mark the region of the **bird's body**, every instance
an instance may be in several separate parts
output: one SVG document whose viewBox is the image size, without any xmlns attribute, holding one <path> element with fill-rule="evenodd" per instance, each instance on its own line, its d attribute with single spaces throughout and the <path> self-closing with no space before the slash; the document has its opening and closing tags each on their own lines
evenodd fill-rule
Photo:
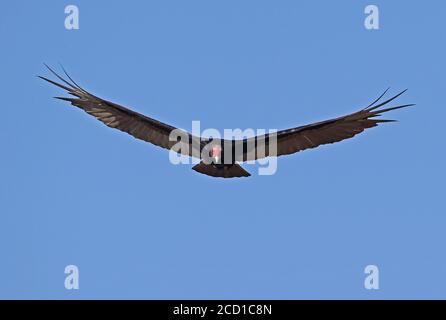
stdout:
<svg viewBox="0 0 446 320">
<path fill-rule="evenodd" d="M 367 107 L 348 115 L 337 118 L 281 131 L 274 133 L 242 139 L 211 139 L 196 136 L 154 119 L 143 115 L 122 106 L 95 96 L 86 91 L 76 84 L 66 72 L 68 80 L 64 79 L 48 67 L 51 72 L 65 84 L 58 83 L 45 77 L 41 78 L 65 90 L 74 97 L 56 97 L 69 102 L 74 106 L 78 107 L 110 127 L 120 130 L 140 139 L 169 150 L 178 147 L 178 139 L 172 139 L 173 133 L 182 138 L 181 148 L 175 151 L 180 154 L 198 158 L 202 161 L 193 167 L 195 171 L 209 176 L 226 178 L 241 177 L 247 177 L 251 175 L 239 165 L 244 162 L 269 157 L 273 157 L 295 153 L 307 149 L 344 140 L 352 137 L 368 128 L 375 127 L 380 123 L 393 122 L 394 120 L 375 119 L 382 114 L 389 111 L 414 105 L 409 104 L 383 109 L 381 108 L 402 95 L 405 91 L 383 102 L 378 103 L 388 90 Z"/>
</svg>

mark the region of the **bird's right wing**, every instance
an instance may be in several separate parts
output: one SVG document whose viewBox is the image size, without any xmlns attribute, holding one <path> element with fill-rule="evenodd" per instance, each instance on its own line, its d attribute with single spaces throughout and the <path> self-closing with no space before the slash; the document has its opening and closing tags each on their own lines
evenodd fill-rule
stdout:
<svg viewBox="0 0 446 320">
<path fill-rule="evenodd" d="M 192 135 L 187 132 L 136 112 L 117 104 L 98 97 L 86 91 L 74 82 L 66 72 L 65 73 L 69 80 L 63 78 L 47 66 L 48 69 L 60 80 L 65 84 L 62 84 L 41 76 L 40 78 L 65 90 L 74 97 L 55 97 L 69 102 L 74 106 L 78 107 L 108 126 L 127 133 L 138 139 L 148 142 L 160 147 L 170 150 L 173 146 L 180 147 L 177 140 L 171 141 L 169 137 L 174 129 L 177 136 L 181 136 L 183 143 L 177 152 L 189 156 L 195 156 L 200 154 L 200 138 Z"/>
</svg>

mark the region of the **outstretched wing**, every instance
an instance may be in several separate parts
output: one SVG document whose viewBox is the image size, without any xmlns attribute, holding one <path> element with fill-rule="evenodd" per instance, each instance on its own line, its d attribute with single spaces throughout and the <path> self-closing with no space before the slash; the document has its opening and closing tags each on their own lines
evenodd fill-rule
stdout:
<svg viewBox="0 0 446 320">
<path fill-rule="evenodd" d="M 127 133 L 138 139 L 145 141 L 166 149 L 170 149 L 175 145 L 179 148 L 178 141 L 170 141 L 169 136 L 173 130 L 182 137 L 181 141 L 185 142 L 177 151 L 182 154 L 192 156 L 199 155 L 200 145 L 200 138 L 193 136 L 185 131 L 179 129 L 116 104 L 98 97 L 88 92 L 82 88 L 64 71 L 69 80 L 63 78 L 46 65 L 46 66 L 63 84 L 59 83 L 41 76 L 38 77 L 65 90 L 74 97 L 57 97 L 55 98 L 70 102 L 74 106 L 78 107 L 108 126 Z M 198 154 L 194 152 L 198 150 Z"/>
<path fill-rule="evenodd" d="M 214 177 L 227 178 L 232 178 L 249 177 L 250 173 L 237 164 L 229 165 L 218 167 L 212 164 L 206 164 L 203 162 L 198 163 L 200 164 L 195 165 L 192 169 L 200 173 L 210 176 Z"/>
<path fill-rule="evenodd" d="M 303 150 L 337 142 L 351 138 L 369 128 L 377 126 L 380 123 L 394 122 L 395 120 L 376 119 L 376 118 L 389 111 L 407 107 L 415 105 L 413 104 L 407 104 L 386 108 L 382 108 L 403 94 L 406 90 L 387 100 L 381 103 L 377 104 L 388 91 L 388 88 L 380 97 L 367 107 L 357 112 L 344 116 L 324 121 L 290 129 L 278 131 L 276 134 L 277 142 L 276 154 L 274 154 L 274 149 L 271 144 L 273 140 L 273 135 L 267 135 L 263 137 L 255 137 L 239 141 L 234 141 L 234 145 L 243 144 L 243 154 L 242 158 L 236 157 L 238 161 L 245 161 L 258 159 L 267 156 L 278 156 L 292 154 Z M 259 152 L 259 146 L 262 139 L 266 140 L 265 144 L 266 148 L 265 152 Z"/>
</svg>

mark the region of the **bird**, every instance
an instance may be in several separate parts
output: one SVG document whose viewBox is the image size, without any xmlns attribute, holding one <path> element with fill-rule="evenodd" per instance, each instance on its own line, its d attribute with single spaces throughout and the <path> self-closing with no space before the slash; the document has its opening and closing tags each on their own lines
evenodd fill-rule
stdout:
<svg viewBox="0 0 446 320">
<path fill-rule="evenodd" d="M 86 112 L 107 126 L 129 134 L 134 137 L 165 149 L 172 150 L 178 154 L 198 159 L 197 163 L 192 169 L 199 173 L 212 177 L 225 178 L 238 178 L 252 176 L 242 167 L 241 163 L 269 157 L 277 157 L 287 155 L 352 138 L 367 129 L 386 123 L 394 122 L 397 120 L 377 119 L 381 115 L 390 111 L 415 106 L 415 104 L 404 104 L 391 107 L 387 107 L 390 103 L 405 93 L 407 89 L 386 100 L 382 101 L 389 88 L 368 106 L 350 114 L 331 119 L 257 136 L 238 139 L 226 139 L 197 136 L 147 116 L 115 103 L 96 96 L 85 90 L 75 82 L 62 66 L 66 78 L 60 75 L 47 65 L 44 64 L 51 74 L 55 76 L 60 82 L 42 76 L 38 77 L 66 91 L 71 97 L 57 96 L 56 99 L 66 101 Z M 173 132 L 177 133 L 176 138 L 172 139 Z"/>
</svg>

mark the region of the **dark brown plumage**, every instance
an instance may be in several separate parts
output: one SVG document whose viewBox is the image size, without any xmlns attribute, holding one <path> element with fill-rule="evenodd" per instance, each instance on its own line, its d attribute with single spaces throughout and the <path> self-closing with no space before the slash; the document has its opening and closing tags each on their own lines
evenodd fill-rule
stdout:
<svg viewBox="0 0 446 320">
<path fill-rule="evenodd" d="M 236 177 L 246 177 L 250 175 L 238 163 L 270 156 L 276 156 L 287 155 L 326 144 L 334 143 L 353 137 L 368 128 L 374 127 L 381 123 L 392 122 L 396 120 L 385 120 L 376 118 L 389 111 L 407 107 L 415 105 L 409 104 L 386 108 L 382 108 L 403 94 L 406 90 L 383 102 L 378 103 L 388 91 L 387 89 L 380 97 L 367 107 L 348 115 L 316 123 L 285 130 L 278 131 L 274 136 L 277 140 L 276 153 L 269 142 L 273 141 L 273 135 L 258 136 L 240 140 L 214 140 L 195 136 L 181 130 L 181 134 L 188 143 L 181 146 L 181 153 L 188 156 L 200 157 L 204 148 L 212 144 L 221 146 L 221 159 L 224 159 L 225 150 L 231 149 L 231 161 L 224 163 L 217 161 L 207 164 L 202 162 L 192 168 L 200 173 L 215 177 L 231 178 Z M 140 139 L 166 149 L 170 149 L 178 142 L 169 140 L 170 133 L 177 128 L 151 118 L 114 103 L 95 96 L 82 88 L 63 70 L 68 79 L 63 78 L 47 66 L 47 68 L 63 83 L 59 83 L 44 77 L 38 77 L 67 91 L 72 97 L 55 97 L 59 99 L 66 101 L 83 110 L 108 126 L 120 130 Z M 261 143 L 264 142 L 264 152 L 259 152 Z M 239 153 L 234 151 L 243 150 Z"/>
</svg>

